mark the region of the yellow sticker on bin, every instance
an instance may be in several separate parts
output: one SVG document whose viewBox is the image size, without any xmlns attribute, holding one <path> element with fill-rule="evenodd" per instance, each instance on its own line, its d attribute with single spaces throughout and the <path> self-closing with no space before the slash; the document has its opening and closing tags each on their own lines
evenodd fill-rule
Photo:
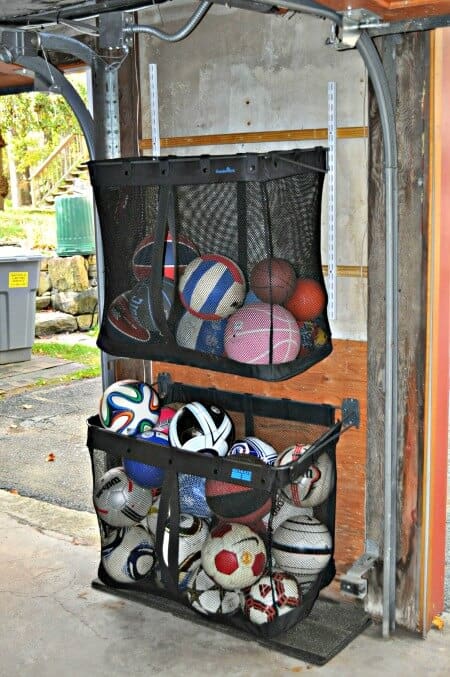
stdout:
<svg viewBox="0 0 450 677">
<path fill-rule="evenodd" d="M 28 272 L 24 271 L 25 272 L 9 272 L 9 288 L 24 288 L 28 287 L 29 281 L 29 276 Z"/>
</svg>

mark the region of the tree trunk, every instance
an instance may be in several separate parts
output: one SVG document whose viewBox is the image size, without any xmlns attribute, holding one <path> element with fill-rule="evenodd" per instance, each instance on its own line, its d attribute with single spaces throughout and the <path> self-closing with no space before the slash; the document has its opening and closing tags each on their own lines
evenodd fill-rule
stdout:
<svg viewBox="0 0 450 677">
<path fill-rule="evenodd" d="M 20 192 L 19 187 L 15 161 L 14 154 L 12 148 L 12 140 L 13 139 L 9 138 L 6 146 L 9 170 L 10 182 L 10 188 L 12 203 L 12 207 L 16 209 L 20 208 L 21 204 Z"/>
</svg>

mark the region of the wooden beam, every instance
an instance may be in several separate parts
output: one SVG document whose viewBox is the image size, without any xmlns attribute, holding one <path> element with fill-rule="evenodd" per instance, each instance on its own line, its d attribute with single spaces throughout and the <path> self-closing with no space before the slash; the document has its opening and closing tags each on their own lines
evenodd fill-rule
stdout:
<svg viewBox="0 0 450 677">
<path fill-rule="evenodd" d="M 397 515 L 392 515 L 393 524 L 397 531 L 396 573 L 397 619 L 399 624 L 413 630 L 419 627 L 418 591 L 419 585 L 419 559 L 421 531 L 421 491 L 418 479 L 422 474 L 425 355 L 427 260 L 427 196 L 425 188 L 428 179 L 426 150 L 428 141 L 429 79 L 429 34 L 424 32 L 392 36 L 377 40 L 377 45 L 385 65 L 395 104 L 395 115 L 398 144 L 399 234 L 399 298 L 398 441 L 399 463 L 397 470 Z M 369 177 L 368 298 L 368 443 L 366 520 L 368 538 L 383 547 L 384 445 L 385 285 L 385 233 L 384 189 L 382 141 L 378 110 L 371 86 L 369 92 Z M 381 564 L 370 578 L 368 610 L 375 615 L 381 613 L 382 587 Z"/>
<path fill-rule="evenodd" d="M 161 148 L 167 148 L 240 144 L 294 141 L 327 140 L 328 132 L 326 128 L 312 129 L 287 130 L 217 134 L 198 135 L 160 138 Z M 342 127 L 337 129 L 337 138 L 346 139 L 366 138 L 368 134 L 368 128 L 364 127 Z M 152 141 L 148 137 L 140 140 L 140 150 L 152 150 Z"/>
<path fill-rule="evenodd" d="M 425 17 L 435 17 L 450 14 L 450 0 L 444 0 L 354 0 L 350 3 L 346 0 L 322 0 L 322 4 L 330 8 L 340 12 L 345 12 L 350 6 L 352 10 L 361 9 L 371 11 L 387 21 L 395 21 Z"/>
</svg>

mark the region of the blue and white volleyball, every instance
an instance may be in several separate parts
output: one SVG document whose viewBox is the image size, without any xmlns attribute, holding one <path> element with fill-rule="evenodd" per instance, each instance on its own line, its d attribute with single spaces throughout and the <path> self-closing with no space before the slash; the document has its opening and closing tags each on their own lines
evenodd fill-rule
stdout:
<svg viewBox="0 0 450 677">
<path fill-rule="evenodd" d="M 106 573 L 114 580 L 122 583 L 132 583 L 148 578 L 151 573 L 156 560 L 153 537 L 140 524 L 127 528 L 114 530 L 102 541 L 101 560 Z"/>
<path fill-rule="evenodd" d="M 215 320 L 204 320 L 186 311 L 179 321 L 176 332 L 176 339 L 179 346 L 205 353 L 221 356 L 224 354 L 224 335 L 227 322 L 226 318 Z"/>
<path fill-rule="evenodd" d="M 94 506 L 98 516 L 109 525 L 115 527 L 127 527 L 140 522 L 147 514 L 152 504 L 153 498 L 150 490 L 140 486 L 128 478 L 122 466 L 108 470 L 95 484 L 93 498 Z"/>
<path fill-rule="evenodd" d="M 122 461 L 125 472 L 129 478 L 143 487 L 152 488 L 157 488 L 162 486 L 164 479 L 164 469 L 160 466 L 151 464 L 151 448 L 149 448 L 148 457 L 148 464 L 131 458 L 124 457 Z M 152 429 L 136 435 L 136 439 L 140 439 L 144 441 L 166 447 L 170 446 L 168 435 L 156 429 Z"/>
<path fill-rule="evenodd" d="M 187 265 L 179 283 L 179 289 L 180 299 L 186 309 L 191 313 L 203 319 L 210 320 L 218 320 L 232 314 L 243 304 L 246 291 L 246 282 L 242 271 L 232 260 L 227 257 L 216 254 L 208 254 L 196 258 Z"/>
<path fill-rule="evenodd" d="M 100 400 L 99 415 L 103 427 L 128 436 L 132 436 L 154 427 L 159 418 L 160 403 L 158 394 L 149 384 L 133 380 L 122 380 L 114 383 L 106 388 Z"/>
<path fill-rule="evenodd" d="M 238 455 L 247 455 L 252 456 L 261 460 L 268 465 L 273 465 L 277 458 L 277 452 L 272 446 L 257 437 L 251 436 L 247 436 L 242 439 L 235 441 L 231 447 L 227 455 L 233 456 Z"/>
</svg>

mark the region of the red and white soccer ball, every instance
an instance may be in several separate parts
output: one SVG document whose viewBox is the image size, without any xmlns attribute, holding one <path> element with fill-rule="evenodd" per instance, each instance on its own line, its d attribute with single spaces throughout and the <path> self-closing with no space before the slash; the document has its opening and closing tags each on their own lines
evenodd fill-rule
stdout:
<svg viewBox="0 0 450 677">
<path fill-rule="evenodd" d="M 325 450 L 312 462 L 296 480 L 282 488 L 282 492 L 288 501 L 297 507 L 308 508 L 317 506 L 324 502 L 329 496 L 334 486 L 335 480 L 334 466 L 330 457 Z M 308 450 L 310 445 L 298 444 L 289 447 L 282 452 L 277 458 L 275 466 L 283 466 L 295 462 Z"/>
<path fill-rule="evenodd" d="M 213 528 L 203 546 L 202 551 L 201 563 L 207 574 L 220 586 L 227 590 L 236 590 L 246 588 L 256 582 L 263 574 L 267 560 L 266 546 L 260 536 L 247 526 L 239 523 L 222 523 Z"/>
<path fill-rule="evenodd" d="M 297 608 L 301 603 L 301 593 L 296 579 L 290 574 L 280 571 L 274 571 L 271 576 L 266 574 L 262 577 L 248 589 L 241 592 L 241 608 L 244 614 L 252 622 L 259 625 L 272 622 L 280 616 L 287 614 L 293 609 Z"/>
</svg>

